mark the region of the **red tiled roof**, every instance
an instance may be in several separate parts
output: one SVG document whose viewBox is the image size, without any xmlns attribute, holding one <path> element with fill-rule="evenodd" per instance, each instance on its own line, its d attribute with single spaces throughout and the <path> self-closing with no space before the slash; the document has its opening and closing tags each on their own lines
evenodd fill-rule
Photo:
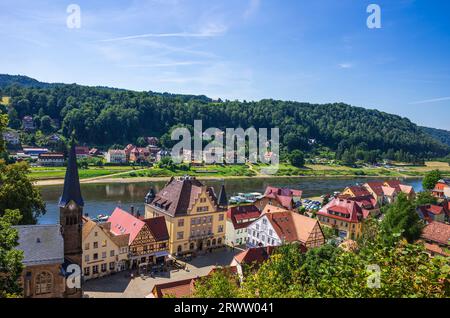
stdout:
<svg viewBox="0 0 450 318">
<path fill-rule="evenodd" d="M 311 234 L 316 226 L 319 225 L 320 226 L 317 220 L 289 211 L 287 212 L 280 212 L 268 213 L 264 214 L 267 218 L 271 224 L 280 239 L 284 240 L 288 242 L 300 242 L 306 244 Z"/>
<path fill-rule="evenodd" d="M 183 177 L 179 178 L 172 178 L 161 191 L 156 194 L 155 199 L 151 202 L 151 206 L 157 210 L 161 210 L 171 216 L 186 215 L 189 209 L 191 209 L 194 203 L 198 198 L 204 187 L 205 188 L 213 204 L 217 206 L 217 197 L 213 188 L 207 187 L 202 183 L 193 177 Z"/>
<path fill-rule="evenodd" d="M 366 196 L 371 195 L 369 191 L 365 188 L 361 186 L 352 186 L 347 188 L 353 193 L 355 197 Z"/>
<path fill-rule="evenodd" d="M 197 278 L 181 280 L 179 281 L 171 282 L 160 284 L 154 285 L 152 292 L 155 298 L 162 298 L 166 296 L 178 298 L 184 298 L 192 296 L 194 289 L 194 285 L 195 281 L 200 278 Z"/>
<path fill-rule="evenodd" d="M 299 190 L 284 188 L 279 188 L 268 186 L 265 191 L 264 196 L 268 198 L 273 199 L 277 201 L 284 207 L 289 210 L 293 208 L 293 197 L 300 197 L 302 196 L 302 192 L 303 191 Z"/>
<path fill-rule="evenodd" d="M 382 185 L 383 187 L 383 182 L 369 182 L 365 184 L 364 187 L 372 189 L 373 192 L 378 196 L 382 196 L 383 194 Z"/>
<path fill-rule="evenodd" d="M 242 265 L 243 264 L 260 264 L 267 260 L 274 250 L 276 248 L 272 246 L 268 246 L 266 247 L 262 247 L 250 248 L 238 254 L 234 257 L 237 262 Z"/>
<path fill-rule="evenodd" d="M 237 222 L 241 220 L 254 219 L 258 218 L 261 214 L 261 213 L 256 206 L 252 205 L 249 205 L 245 206 L 237 206 L 229 208 L 227 212 L 227 218 L 233 223 L 234 229 L 239 229 L 247 227 L 247 226 L 253 222 L 254 221 L 250 221 L 239 223 Z"/>
<path fill-rule="evenodd" d="M 145 224 L 144 222 L 135 217 L 129 213 L 117 207 L 109 218 L 107 222 L 111 223 L 111 227 L 110 231 L 115 235 L 120 235 L 129 234 L 129 244 L 131 244 L 139 233 L 142 228 Z"/>
<path fill-rule="evenodd" d="M 331 218 L 345 221 L 354 223 L 358 223 L 362 221 L 364 214 L 362 209 L 359 204 L 349 199 L 335 198 L 317 212 L 317 214 Z M 345 214 L 349 216 L 348 218 L 343 216 L 335 215 L 329 212 L 336 212 Z"/>
<path fill-rule="evenodd" d="M 148 227 L 156 241 L 164 241 L 169 239 L 169 234 L 167 229 L 166 222 L 164 216 L 160 216 L 162 217 L 159 217 L 148 219 L 143 220 L 144 222 Z"/>
<path fill-rule="evenodd" d="M 438 222 L 431 222 L 423 229 L 422 236 L 421 236 L 423 239 L 438 243 L 438 244 L 449 245 L 450 237 L 450 225 Z"/>
</svg>

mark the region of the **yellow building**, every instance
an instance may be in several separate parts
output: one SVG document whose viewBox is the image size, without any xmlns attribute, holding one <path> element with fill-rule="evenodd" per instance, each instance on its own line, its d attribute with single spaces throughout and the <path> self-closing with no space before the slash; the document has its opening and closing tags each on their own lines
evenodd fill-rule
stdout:
<svg viewBox="0 0 450 318">
<path fill-rule="evenodd" d="M 194 177 L 172 178 L 160 192 L 155 195 L 151 190 L 146 198 L 145 213 L 145 218 L 152 218 L 161 216 L 165 217 L 167 228 L 169 232 L 169 250 L 172 255 L 180 255 L 199 252 L 224 246 L 225 242 L 227 200 L 224 186 L 222 186 L 219 196 L 216 196 L 213 187 L 208 187 L 199 181 Z"/>
<path fill-rule="evenodd" d="M 128 257 L 128 243 L 129 235 L 113 235 L 110 231 L 110 223 L 98 224 L 87 218 L 83 217 L 83 227 L 82 231 L 83 245 L 83 256 L 82 260 L 83 276 L 84 281 L 94 278 L 100 277 L 124 270 L 126 269 Z"/>
</svg>

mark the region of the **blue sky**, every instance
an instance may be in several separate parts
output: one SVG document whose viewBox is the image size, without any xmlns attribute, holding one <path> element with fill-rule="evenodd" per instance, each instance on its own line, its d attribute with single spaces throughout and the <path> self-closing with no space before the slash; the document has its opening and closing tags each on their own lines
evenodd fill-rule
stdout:
<svg viewBox="0 0 450 318">
<path fill-rule="evenodd" d="M 418 124 L 450 130 L 450 1 L 377 0 L 174 0 L 122 1 L 46 1 L 0 0 L 0 73 L 27 75 L 42 81 L 110 86 L 130 89 L 192 94 L 204 94 L 214 98 L 249 100 L 268 98 L 318 103 L 342 102 L 406 116 Z M 382 29 L 370 29 L 366 27 L 367 5 L 375 3 L 381 7 Z M 81 7 L 81 29 L 71 29 L 66 26 L 67 6 L 73 2 Z"/>
</svg>

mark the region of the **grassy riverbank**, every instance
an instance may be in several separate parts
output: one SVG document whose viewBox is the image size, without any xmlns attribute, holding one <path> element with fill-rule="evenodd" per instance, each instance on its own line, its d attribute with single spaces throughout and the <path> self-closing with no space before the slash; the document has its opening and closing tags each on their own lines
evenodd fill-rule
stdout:
<svg viewBox="0 0 450 318">
<path fill-rule="evenodd" d="M 188 174 L 203 179 L 257 178 L 284 177 L 321 177 L 325 178 L 342 177 L 382 177 L 391 178 L 422 177 L 428 172 L 434 169 L 438 169 L 442 171 L 445 176 L 450 176 L 450 166 L 446 163 L 434 162 L 430 162 L 423 166 L 415 166 L 399 165 L 388 168 L 365 167 L 363 168 L 352 168 L 343 166 L 321 165 L 307 165 L 302 168 L 297 168 L 287 164 L 281 164 L 277 173 L 273 175 L 265 175 L 260 172 L 266 166 L 262 165 L 232 165 L 228 166 L 216 165 L 169 170 L 161 168 L 115 167 L 93 167 L 79 170 L 80 178 L 82 183 L 120 183 L 143 182 L 165 180 L 170 177 L 175 176 L 180 176 Z M 36 185 L 45 185 L 62 184 L 65 172 L 65 168 L 31 168 L 30 178 L 36 181 Z"/>
</svg>

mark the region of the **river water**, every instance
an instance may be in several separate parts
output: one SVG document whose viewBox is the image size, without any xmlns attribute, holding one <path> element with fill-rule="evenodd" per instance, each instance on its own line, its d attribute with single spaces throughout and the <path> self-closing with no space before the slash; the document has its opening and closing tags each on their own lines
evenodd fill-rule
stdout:
<svg viewBox="0 0 450 318">
<path fill-rule="evenodd" d="M 370 181 L 383 181 L 387 178 L 303 178 L 296 177 L 288 178 L 250 178 L 245 179 L 209 180 L 204 183 L 214 187 L 217 194 L 224 181 L 228 197 L 236 195 L 241 192 L 263 192 L 267 186 L 286 187 L 303 190 L 303 197 L 308 197 L 319 196 L 323 194 L 330 194 L 336 191 L 341 191 L 347 186 Z M 157 182 L 132 183 L 90 184 L 82 184 L 81 188 L 83 197 L 85 202 L 84 213 L 88 214 L 92 217 L 102 214 L 110 215 L 117 206 L 129 211 L 132 205 L 143 214 L 144 210 L 144 198 L 151 186 L 157 192 L 164 187 L 166 182 L 162 181 Z M 57 186 L 50 186 L 40 187 L 41 193 L 43 198 L 46 203 L 47 212 L 39 218 L 39 224 L 51 224 L 59 222 L 59 214 L 58 201 L 62 191 L 62 185 Z M 401 180 L 405 184 L 412 185 L 416 191 L 422 191 L 421 179 L 410 178 Z"/>
</svg>

